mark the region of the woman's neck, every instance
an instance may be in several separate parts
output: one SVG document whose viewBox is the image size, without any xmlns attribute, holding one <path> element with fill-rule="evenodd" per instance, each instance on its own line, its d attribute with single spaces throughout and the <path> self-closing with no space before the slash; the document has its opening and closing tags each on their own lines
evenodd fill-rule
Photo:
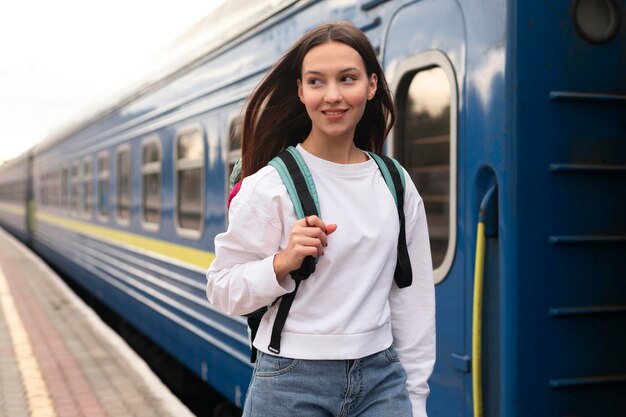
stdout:
<svg viewBox="0 0 626 417">
<path fill-rule="evenodd" d="M 364 162 L 369 159 L 363 152 L 358 149 L 352 140 L 338 140 L 334 138 L 325 139 L 313 137 L 311 135 L 300 144 L 306 151 L 322 159 L 332 162 L 342 164 L 351 164 Z"/>
</svg>

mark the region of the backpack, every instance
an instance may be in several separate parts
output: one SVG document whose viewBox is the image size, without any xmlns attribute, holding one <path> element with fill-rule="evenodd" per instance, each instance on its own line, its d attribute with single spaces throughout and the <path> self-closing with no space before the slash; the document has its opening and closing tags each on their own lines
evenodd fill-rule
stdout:
<svg viewBox="0 0 626 417">
<path fill-rule="evenodd" d="M 313 214 L 321 217 L 317 195 L 312 176 L 301 155 L 294 147 L 290 146 L 275 157 L 269 162 L 278 172 L 287 190 L 295 209 L 298 220 Z M 410 286 L 412 282 L 412 272 L 406 244 L 405 222 L 404 211 L 404 177 L 400 164 L 394 159 L 386 156 L 368 152 L 371 158 L 376 162 L 396 204 L 400 223 L 400 228 L 397 251 L 398 255 L 394 277 L 397 287 L 402 288 Z M 280 354 L 280 341 L 282 330 L 301 281 L 307 279 L 315 270 L 317 259 L 309 256 L 304 259 L 300 268 L 290 273 L 295 282 L 295 290 L 283 296 L 273 325 L 270 343 L 267 349 L 276 354 Z M 263 307 L 247 315 L 251 352 L 251 362 L 255 363 L 257 351 L 252 343 L 256 336 L 262 317 L 278 300 L 277 298 L 271 305 Z M 241 164 L 238 160 L 230 177 L 231 191 L 228 200 L 228 207 L 241 186 Z"/>
</svg>

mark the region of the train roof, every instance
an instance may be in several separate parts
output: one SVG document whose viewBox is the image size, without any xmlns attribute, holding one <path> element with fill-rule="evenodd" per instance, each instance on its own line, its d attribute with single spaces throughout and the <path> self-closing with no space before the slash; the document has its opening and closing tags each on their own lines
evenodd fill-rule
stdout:
<svg viewBox="0 0 626 417">
<path fill-rule="evenodd" d="M 69 123 L 32 148 L 37 152 L 42 151 L 78 132 L 90 124 L 106 116 L 153 89 L 166 80 L 192 68 L 205 57 L 220 50 L 269 18 L 293 4 L 299 0 L 260 0 L 252 2 L 248 0 L 226 0 L 223 4 L 199 21 L 155 55 L 144 74 L 122 87 L 110 97 L 94 104 L 87 110 L 74 118 L 75 122 Z"/>
</svg>

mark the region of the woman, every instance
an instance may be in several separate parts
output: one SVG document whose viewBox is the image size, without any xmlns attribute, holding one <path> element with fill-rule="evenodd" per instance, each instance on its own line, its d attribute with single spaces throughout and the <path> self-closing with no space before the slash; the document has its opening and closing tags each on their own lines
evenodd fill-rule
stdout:
<svg viewBox="0 0 626 417">
<path fill-rule="evenodd" d="M 401 289 L 394 283 L 399 226 L 397 208 L 376 164 L 365 151 L 382 152 L 383 144 L 395 118 L 393 103 L 381 68 L 371 44 L 360 30 L 347 23 L 322 24 L 306 34 L 279 60 L 249 98 L 244 117 L 242 145 L 242 185 L 229 210 L 229 229 L 215 238 L 216 258 L 207 273 L 207 297 L 214 306 L 229 314 L 244 316 L 294 290 L 290 272 L 299 268 L 305 256 L 320 256 L 314 273 L 300 285 L 282 332 L 280 356 L 268 350 L 273 321 L 280 301 L 264 315 L 254 342 L 259 354 L 244 408 L 244 416 L 355 416 L 390 417 L 426 416 L 427 380 L 433 369 L 435 354 L 434 289 L 428 234 L 423 202 L 406 171 L 405 204 L 406 234 L 413 278 L 412 285 Z M 321 214 L 298 220 L 286 189 L 275 169 L 267 162 L 289 145 L 294 145 L 309 167 L 317 190 Z"/>
</svg>

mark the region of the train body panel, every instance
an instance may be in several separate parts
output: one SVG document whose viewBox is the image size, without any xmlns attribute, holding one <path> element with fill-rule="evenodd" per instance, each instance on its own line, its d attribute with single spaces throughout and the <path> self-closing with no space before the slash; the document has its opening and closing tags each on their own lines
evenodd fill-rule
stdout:
<svg viewBox="0 0 626 417">
<path fill-rule="evenodd" d="M 398 119 L 385 150 L 401 161 L 416 183 L 427 209 L 435 272 L 437 305 L 437 360 L 428 403 L 429 416 L 473 416 L 474 373 L 481 372 L 484 415 L 508 417 L 532 415 L 620 415 L 626 413 L 623 352 L 626 348 L 623 324 L 626 301 L 624 250 L 626 219 L 622 212 L 626 196 L 624 118 L 626 89 L 623 21 L 614 40 L 594 44 L 582 39 L 576 21 L 586 17 L 575 9 L 586 1 L 536 3 L 493 0 L 301 1 L 284 1 L 257 20 L 243 26 L 246 30 L 188 62 L 155 83 L 138 90 L 0 168 L 0 222 L 238 406 L 242 406 L 251 372 L 244 319 L 220 314 L 206 301 L 204 272 L 214 257 L 214 236 L 227 228 L 227 176 L 239 152 L 241 113 L 245 100 L 266 71 L 300 35 L 322 21 L 346 19 L 363 29 L 377 49 L 398 107 Z M 476 371 L 473 351 L 474 295 L 478 216 L 481 203 L 485 204 L 486 247 L 482 317 L 482 366 Z M 623 19 L 624 1 L 602 0 L 605 6 L 618 5 L 616 19 Z"/>
</svg>

